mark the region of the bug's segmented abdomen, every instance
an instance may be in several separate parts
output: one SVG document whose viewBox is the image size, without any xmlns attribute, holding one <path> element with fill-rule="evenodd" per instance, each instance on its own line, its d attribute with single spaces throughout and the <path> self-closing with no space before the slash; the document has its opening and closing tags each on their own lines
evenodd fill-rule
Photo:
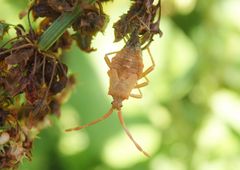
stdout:
<svg viewBox="0 0 240 170">
<path fill-rule="evenodd" d="M 125 48 L 123 50 L 119 52 L 116 56 L 112 58 L 111 67 L 112 68 L 117 70 L 119 76 L 123 75 L 124 73 L 131 74 L 137 74 L 138 77 L 140 77 L 143 71 L 143 67 L 144 67 L 142 59 L 142 54 L 140 50 Z"/>
<path fill-rule="evenodd" d="M 128 99 L 130 93 L 136 84 L 138 78 L 136 74 L 129 74 L 129 75 L 125 77 L 121 76 L 118 75 L 117 70 L 113 69 L 110 69 L 108 72 L 108 73 L 110 80 L 109 95 L 112 95 L 110 96 L 115 97 L 123 99 Z"/>
</svg>

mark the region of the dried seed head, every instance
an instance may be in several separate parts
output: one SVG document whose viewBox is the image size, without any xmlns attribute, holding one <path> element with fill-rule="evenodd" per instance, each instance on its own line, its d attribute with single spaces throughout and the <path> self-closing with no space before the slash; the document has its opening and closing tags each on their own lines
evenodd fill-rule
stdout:
<svg viewBox="0 0 240 170">
<path fill-rule="evenodd" d="M 66 31 L 52 46 L 49 50 L 51 50 L 53 52 L 58 52 L 59 49 L 64 50 L 70 49 L 70 48 L 72 44 L 72 37 L 68 31 Z"/>
<path fill-rule="evenodd" d="M 74 40 L 75 40 L 77 44 L 80 49 L 86 52 L 89 52 L 96 51 L 96 49 L 91 47 L 92 39 L 93 41 L 93 36 L 81 34 L 77 32 L 78 33 L 76 33 L 73 35 L 72 36 Z"/>
<path fill-rule="evenodd" d="M 0 133 L 0 146 L 5 144 L 9 141 L 10 137 L 8 133 L 4 132 L 2 133 Z"/>
<path fill-rule="evenodd" d="M 10 65 L 20 64 L 23 60 L 25 64 L 26 64 L 30 57 L 32 57 L 34 53 L 34 49 L 32 48 L 24 48 L 26 49 L 22 49 L 18 51 L 14 52 L 10 55 L 5 58 L 5 62 Z"/>
<path fill-rule="evenodd" d="M 35 0 L 34 3 L 33 2 L 31 9 L 32 7 L 32 14 L 35 20 L 36 19 L 40 17 L 42 17 L 57 18 L 60 14 L 60 13 L 54 10 L 48 5 L 46 1 L 48 0 Z"/>
<path fill-rule="evenodd" d="M 4 47 L 0 48 L 0 124 L 1 128 L 0 137 L 0 169 L 10 169 L 17 168 L 21 160 L 26 157 L 31 160 L 31 155 L 32 143 L 35 137 L 32 132 L 32 128 L 39 130 L 44 127 L 39 125 L 46 120 L 46 116 L 54 111 L 56 114 L 60 113 L 60 100 L 57 100 L 56 94 L 61 93 L 68 83 L 67 68 L 53 53 L 40 51 L 35 43 L 39 35 L 30 36 L 30 33 L 27 33 L 21 25 L 15 27 L 17 37 L 10 40 L 7 44 L 8 49 Z M 60 48 L 65 49 L 69 47 L 71 43 L 69 40 L 70 34 L 66 32 L 59 41 L 54 44 L 52 51 L 56 51 Z M 53 101 L 57 101 L 59 105 L 55 109 L 50 107 Z M 20 94 L 23 100 L 19 100 Z"/>
<path fill-rule="evenodd" d="M 140 36 L 140 40 L 141 44 L 147 43 L 149 46 L 149 44 L 152 40 L 154 34 L 161 34 L 161 32 L 159 28 L 160 18 L 161 9 L 160 2 L 156 5 L 153 4 L 153 0 L 135 0 L 131 7 L 127 13 L 128 14 L 123 14 L 117 22 L 113 25 L 115 37 L 115 42 L 117 42 L 125 38 L 128 39 L 128 35 L 129 37 L 133 32 L 137 30 Z M 157 20 L 156 22 L 154 21 L 157 15 L 159 15 Z"/>
<path fill-rule="evenodd" d="M 104 32 L 105 28 L 109 21 L 109 17 L 102 11 L 102 7 L 100 2 L 96 3 L 98 4 L 87 4 L 83 3 L 79 5 L 83 10 L 80 17 L 72 24 L 73 29 L 77 32 L 73 35 L 73 38 L 77 43 L 80 49 L 87 52 L 95 51 L 97 49 L 92 48 L 91 45 L 92 40 L 95 35 L 99 32 Z"/>
<path fill-rule="evenodd" d="M 61 12 L 72 11 L 75 6 L 77 5 L 78 1 L 79 0 L 64 0 L 66 1 L 60 0 L 47 0 L 48 5 L 54 10 L 58 12 Z"/>
</svg>

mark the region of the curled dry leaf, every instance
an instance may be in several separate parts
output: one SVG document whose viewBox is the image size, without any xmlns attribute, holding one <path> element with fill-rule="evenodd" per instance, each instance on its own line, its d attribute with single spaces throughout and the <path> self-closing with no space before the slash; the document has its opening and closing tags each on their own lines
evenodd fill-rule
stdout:
<svg viewBox="0 0 240 170">
<path fill-rule="evenodd" d="M 115 42 L 117 42 L 125 38 L 126 39 L 136 30 L 138 31 L 141 36 L 140 41 L 142 45 L 146 43 L 145 48 L 150 44 L 154 35 L 157 34 L 162 35 L 162 33 L 159 27 L 161 15 L 161 4 L 160 0 L 159 0 L 157 5 L 153 5 L 154 0 L 134 0 L 134 1 L 129 10 L 126 14 L 123 14 L 117 22 L 115 22 L 113 26 L 114 30 L 115 38 Z M 157 20 L 155 21 L 156 16 L 157 16 Z"/>
<path fill-rule="evenodd" d="M 96 50 L 96 49 L 91 47 L 91 44 L 94 37 L 98 32 L 102 32 L 103 33 L 109 21 L 109 17 L 102 11 L 102 7 L 100 3 L 98 5 L 94 4 L 90 6 L 90 5 L 85 6 L 83 9 L 82 15 L 74 22 L 72 26 L 73 28 L 76 32 L 73 36 L 73 39 L 76 41 L 79 48 L 86 52 L 91 52 Z"/>
<path fill-rule="evenodd" d="M 17 168 L 22 159 L 25 158 L 31 159 L 31 155 L 32 143 L 35 137 L 32 133 L 33 127 L 39 130 L 44 127 L 38 124 L 45 124 L 42 122 L 47 121 L 47 115 L 54 113 L 59 117 L 61 101 L 55 96 L 61 93 L 68 83 L 68 69 L 53 52 L 58 50 L 59 48 L 64 49 L 69 48 L 71 43 L 69 40 L 70 35 L 67 31 L 54 45 L 51 50 L 47 52 L 39 50 L 35 43 L 39 35 L 34 32 L 28 33 L 25 30 L 20 24 L 14 27 L 16 31 L 16 37 L 8 41 L 5 47 L 0 47 L 0 131 L 0 169 L 12 169 Z"/>
<path fill-rule="evenodd" d="M 32 14 L 35 20 L 36 19 L 42 17 L 57 18 L 61 13 L 56 11 L 51 8 L 47 2 L 47 0 L 35 0 L 32 5 L 31 10 L 32 8 Z"/>
<path fill-rule="evenodd" d="M 73 35 L 72 36 L 74 40 L 75 40 L 77 44 L 80 49 L 86 52 L 89 52 L 96 51 L 96 49 L 91 47 L 92 39 L 93 41 L 93 36 L 81 34 L 77 32 L 78 33 L 76 33 Z"/>
<path fill-rule="evenodd" d="M 76 6 L 78 2 L 78 0 L 47 0 L 48 5 L 54 10 L 58 12 L 61 12 L 72 11 Z"/>
<path fill-rule="evenodd" d="M 13 53 L 7 57 L 5 58 L 5 62 L 10 65 L 20 64 L 20 63 L 24 61 L 25 65 L 26 64 L 30 57 L 33 56 L 34 52 L 34 49 L 30 48 L 25 48 L 27 49 L 22 49 L 18 51 Z"/>
</svg>

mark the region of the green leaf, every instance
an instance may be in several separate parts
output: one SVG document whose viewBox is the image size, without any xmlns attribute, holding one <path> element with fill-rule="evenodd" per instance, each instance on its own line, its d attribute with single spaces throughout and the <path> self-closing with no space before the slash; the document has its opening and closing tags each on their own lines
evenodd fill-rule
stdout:
<svg viewBox="0 0 240 170">
<path fill-rule="evenodd" d="M 10 25 L 4 22 L 5 21 L 0 21 L 0 40 L 2 40 L 4 36 L 4 34 L 8 32 L 9 28 Z"/>
<path fill-rule="evenodd" d="M 78 5 L 73 11 L 64 13 L 54 21 L 52 25 L 46 30 L 40 38 L 39 41 L 39 46 L 40 50 L 47 51 L 61 36 L 66 30 L 75 20 L 80 14 L 81 12 L 81 10 Z"/>
</svg>

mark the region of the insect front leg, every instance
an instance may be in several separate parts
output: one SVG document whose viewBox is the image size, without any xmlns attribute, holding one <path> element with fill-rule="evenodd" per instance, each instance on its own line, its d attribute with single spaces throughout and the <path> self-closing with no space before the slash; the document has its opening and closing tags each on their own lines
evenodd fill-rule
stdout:
<svg viewBox="0 0 240 170">
<path fill-rule="evenodd" d="M 146 76 L 148 74 L 154 70 L 155 64 L 154 60 L 149 48 L 147 48 L 148 53 L 150 57 L 152 64 L 149 68 L 142 73 L 141 78 Z"/>
<path fill-rule="evenodd" d="M 105 55 L 104 59 L 109 68 L 111 67 L 111 62 L 108 56 L 114 54 L 118 53 L 120 51 L 114 51 L 116 52 L 112 52 L 105 54 Z"/>
</svg>

